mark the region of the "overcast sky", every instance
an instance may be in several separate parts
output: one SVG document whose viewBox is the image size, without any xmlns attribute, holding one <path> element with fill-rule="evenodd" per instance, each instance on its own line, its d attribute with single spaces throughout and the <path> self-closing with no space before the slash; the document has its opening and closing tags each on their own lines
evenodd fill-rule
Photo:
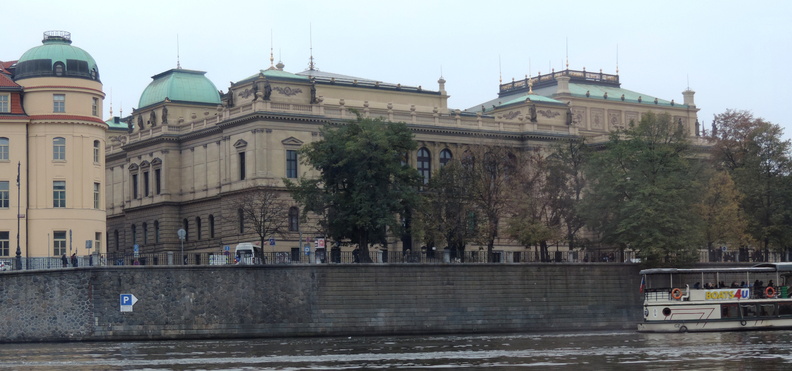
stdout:
<svg viewBox="0 0 792 371">
<path fill-rule="evenodd" d="M 570 69 L 616 73 L 617 64 L 623 88 L 681 103 L 684 89 L 694 89 L 700 119 L 707 130 L 714 114 L 730 109 L 747 110 L 783 127 L 790 138 L 792 121 L 784 112 L 791 99 L 782 91 L 792 83 L 792 2 L 788 1 L 437 1 L 426 0 L 370 1 L 235 1 L 181 0 L 153 1 L 28 1 L 5 2 L 0 9 L 5 17 L 0 25 L 0 61 L 16 60 L 29 48 L 40 45 L 44 30 L 71 31 L 73 45 L 88 51 L 97 60 L 105 92 L 105 119 L 109 118 L 110 101 L 115 115 L 131 113 L 152 76 L 177 66 L 177 49 L 182 68 L 205 71 L 218 90 L 228 91 L 229 81 L 238 81 L 270 66 L 270 48 L 274 46 L 275 62 L 282 60 L 287 71 L 295 73 L 307 69 L 312 41 L 315 64 L 320 70 L 436 90 L 441 70 L 450 96 L 449 107 L 464 109 L 496 97 L 500 75 L 504 81 L 565 68 L 567 54 Z"/>
</svg>

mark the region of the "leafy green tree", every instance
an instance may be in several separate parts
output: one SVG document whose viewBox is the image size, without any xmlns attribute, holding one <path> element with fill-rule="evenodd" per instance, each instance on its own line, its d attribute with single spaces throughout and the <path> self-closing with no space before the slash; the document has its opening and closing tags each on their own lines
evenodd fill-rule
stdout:
<svg viewBox="0 0 792 371">
<path fill-rule="evenodd" d="M 356 120 L 338 127 L 326 126 L 321 131 L 323 139 L 303 147 L 300 151 L 302 162 L 318 170 L 319 178 L 302 178 L 296 182 L 287 182 L 287 187 L 298 202 L 303 205 L 304 213 L 311 212 L 326 216 L 327 230 L 330 237 L 338 241 L 347 240 L 359 245 L 361 262 L 372 262 L 368 246 L 373 243 L 385 243 L 387 233 L 399 234 L 401 227 L 399 215 L 403 215 L 417 203 L 420 178 L 418 172 L 403 161 L 404 155 L 418 147 L 405 123 L 392 123 L 377 119 L 364 119 L 359 116 Z"/>
<path fill-rule="evenodd" d="M 737 187 L 744 195 L 742 206 L 748 220 L 750 234 L 759 242 L 764 251 L 763 258 L 767 260 L 771 248 L 778 250 L 787 248 L 789 244 L 789 237 L 792 233 L 792 226 L 789 222 L 788 207 L 792 202 L 790 198 L 789 178 L 792 167 L 790 156 L 790 140 L 783 140 L 783 129 L 779 126 L 754 117 L 749 111 L 728 111 L 715 117 L 714 123 L 716 143 L 713 148 L 716 164 L 728 170 L 731 174 Z"/>
<path fill-rule="evenodd" d="M 696 175 L 699 171 L 696 161 L 691 161 L 692 155 L 684 127 L 666 114 L 650 113 L 644 114 L 637 124 L 631 123 L 626 129 L 613 132 L 605 148 L 594 154 L 586 172 L 590 187 L 584 200 L 586 220 L 593 230 L 599 233 L 602 242 L 624 249 L 629 247 L 637 250 L 647 265 L 682 265 L 696 260 L 696 249 L 700 242 L 699 220 L 691 210 L 701 187 Z"/>
</svg>

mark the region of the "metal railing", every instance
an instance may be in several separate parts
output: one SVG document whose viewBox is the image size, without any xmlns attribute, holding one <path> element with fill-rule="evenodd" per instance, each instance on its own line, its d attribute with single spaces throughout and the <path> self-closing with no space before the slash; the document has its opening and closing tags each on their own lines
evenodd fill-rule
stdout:
<svg viewBox="0 0 792 371">
<path fill-rule="evenodd" d="M 22 258 L 22 270 L 52 269 L 97 266 L 127 266 L 132 265 L 155 266 L 190 265 L 224 265 L 245 264 L 264 265 L 302 264 L 354 264 L 363 262 L 361 254 L 355 251 L 343 251 L 330 249 L 308 256 L 296 251 L 288 252 L 265 252 L 260 256 L 252 258 L 238 258 L 232 254 L 203 252 L 199 253 L 186 252 L 180 259 L 179 252 L 167 252 L 140 254 L 136 256 L 132 254 L 95 254 L 76 257 L 76 261 L 67 257 L 65 262 L 62 257 L 38 257 Z M 534 250 L 511 251 L 495 250 L 492 255 L 492 264 L 544 263 L 636 263 L 640 262 L 635 251 L 582 250 L 566 251 L 548 251 L 544 255 Z M 489 263 L 487 250 L 468 250 L 461 252 L 455 252 L 447 249 L 410 251 L 371 249 L 369 255 L 373 264 L 452 264 L 461 263 L 472 264 Z M 764 257 L 761 251 L 748 250 L 731 254 L 714 254 L 710 251 L 700 250 L 699 261 L 703 263 L 711 262 L 728 264 L 734 262 L 765 262 Z M 771 262 L 789 261 L 790 259 L 779 253 L 770 253 L 767 260 Z M 8 270 L 13 269 L 16 258 L 10 257 L 0 258 Z"/>
</svg>

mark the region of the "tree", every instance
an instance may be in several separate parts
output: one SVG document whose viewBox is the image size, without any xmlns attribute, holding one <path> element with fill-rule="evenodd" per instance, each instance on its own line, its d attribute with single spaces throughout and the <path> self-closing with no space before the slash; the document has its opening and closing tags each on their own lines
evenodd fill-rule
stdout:
<svg viewBox="0 0 792 371">
<path fill-rule="evenodd" d="M 245 229 L 251 229 L 259 236 L 260 247 L 265 246 L 266 238 L 276 235 L 282 236 L 287 231 L 288 213 L 288 207 L 286 201 L 279 197 L 279 192 L 274 185 L 270 184 L 244 192 L 235 203 L 236 208 L 240 211 L 241 222 Z"/>
<path fill-rule="evenodd" d="M 417 228 L 422 234 L 427 247 L 432 247 L 442 240 L 449 249 L 453 257 L 464 257 L 464 251 L 467 243 L 474 235 L 476 229 L 469 226 L 469 217 L 474 210 L 466 181 L 463 167 L 460 161 L 452 160 L 436 172 L 427 185 L 418 212 Z"/>
<path fill-rule="evenodd" d="M 702 198 L 696 208 L 697 214 L 703 223 L 703 231 L 706 245 L 712 259 L 715 254 L 715 248 L 721 245 L 738 248 L 752 244 L 752 238 L 747 233 L 747 221 L 740 206 L 744 195 L 738 191 L 728 172 L 724 171 L 716 171 L 709 179 L 708 184 Z"/>
<path fill-rule="evenodd" d="M 480 213 L 483 218 L 477 224 L 479 228 L 479 242 L 487 245 L 487 261 L 492 263 L 493 259 L 494 242 L 498 236 L 501 219 L 506 215 L 511 199 L 511 181 L 516 173 L 518 161 L 516 156 L 507 146 L 487 145 L 472 146 L 463 156 L 462 163 L 465 181 L 472 202 L 477 212 L 474 216 Z"/>
<path fill-rule="evenodd" d="M 507 223 L 507 232 L 509 236 L 526 247 L 538 246 L 540 261 L 549 261 L 548 240 L 561 240 L 561 217 L 555 203 L 556 195 L 551 190 L 547 159 L 538 151 L 523 152 L 519 158 L 510 187 L 514 191 L 510 196 L 512 200 L 510 210 L 511 215 Z"/>
<path fill-rule="evenodd" d="M 582 195 L 587 183 L 584 174 L 584 169 L 591 155 L 589 147 L 584 139 L 578 140 L 568 140 L 552 148 L 553 152 L 547 159 L 548 178 L 546 191 L 552 198 L 552 207 L 558 215 L 566 231 L 566 239 L 569 249 L 572 250 L 577 247 L 578 232 L 585 226 L 585 222 L 579 211 Z"/>
<path fill-rule="evenodd" d="M 700 188 L 696 175 L 699 171 L 694 160 L 682 123 L 675 123 L 668 114 L 657 115 L 651 112 L 644 114 L 637 125 L 631 122 L 628 128 L 610 133 L 610 140 L 601 151 L 594 154 L 586 172 L 590 187 L 583 200 L 587 223 L 598 233 L 603 242 L 622 249 L 629 248 L 636 249 L 647 265 L 679 265 L 689 263 L 696 259 L 696 248 L 700 243 L 699 220 L 691 211 Z"/>
<path fill-rule="evenodd" d="M 358 115 L 357 119 L 338 127 L 327 125 L 321 131 L 323 139 L 303 147 L 300 151 L 302 162 L 318 170 L 318 178 L 301 178 L 295 183 L 287 181 L 287 187 L 299 203 L 303 205 L 304 213 L 311 212 L 326 216 L 328 235 L 337 241 L 347 240 L 359 245 L 361 262 L 372 262 L 368 248 L 371 243 L 385 243 L 388 233 L 399 234 L 401 227 L 399 215 L 403 215 L 417 202 L 420 179 L 418 172 L 404 161 L 406 154 L 418 148 L 411 132 L 404 123 L 392 123 L 377 119 L 363 119 Z"/>
<path fill-rule="evenodd" d="M 792 226 L 789 222 L 787 207 L 790 203 L 789 179 L 792 162 L 790 158 L 790 141 L 782 139 L 784 130 L 779 126 L 754 117 L 750 112 L 729 110 L 722 114 L 716 115 L 713 125 L 717 128 L 715 137 L 714 156 L 716 163 L 730 172 L 738 189 L 745 195 L 742 205 L 748 220 L 750 234 L 760 242 L 764 252 L 764 260 L 767 260 L 771 246 L 781 250 L 789 244 L 787 236 L 792 235 Z"/>
</svg>

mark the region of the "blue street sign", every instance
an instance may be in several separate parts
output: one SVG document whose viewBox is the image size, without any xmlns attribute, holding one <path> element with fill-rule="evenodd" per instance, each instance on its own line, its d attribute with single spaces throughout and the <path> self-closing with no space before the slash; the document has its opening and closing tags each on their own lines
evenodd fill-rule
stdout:
<svg viewBox="0 0 792 371">
<path fill-rule="evenodd" d="M 275 244 L 275 238 L 270 238 L 269 240 L 269 244 L 272 246 L 276 245 Z"/>
<path fill-rule="evenodd" d="M 120 294 L 120 311 L 123 312 L 132 312 L 133 310 L 133 305 L 139 300 L 132 294 Z"/>
<path fill-rule="evenodd" d="M 224 251 L 230 251 L 230 246 L 226 245 L 225 247 L 224 245 Z"/>
</svg>

